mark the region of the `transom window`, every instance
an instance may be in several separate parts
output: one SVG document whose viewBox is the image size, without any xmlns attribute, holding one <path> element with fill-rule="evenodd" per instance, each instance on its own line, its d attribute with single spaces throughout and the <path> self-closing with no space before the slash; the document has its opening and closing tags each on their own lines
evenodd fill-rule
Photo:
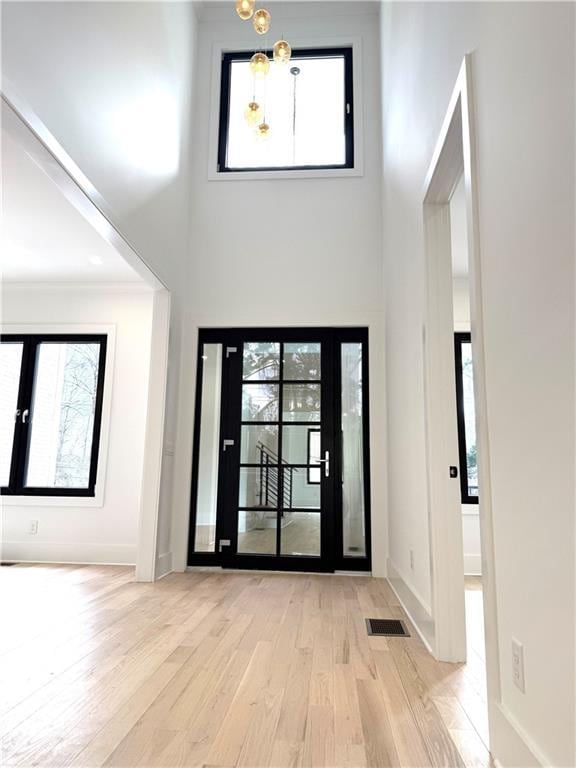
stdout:
<svg viewBox="0 0 576 768">
<path fill-rule="evenodd" d="M 106 335 L 1 335 L 0 340 L 0 485 L 2 494 L 45 496 L 95 496 L 102 408 L 106 346 Z"/>
<path fill-rule="evenodd" d="M 347 48 L 294 50 L 288 64 L 278 64 L 273 61 L 271 52 L 267 52 L 271 60 L 268 74 L 259 80 L 250 69 L 251 52 L 225 53 L 222 62 L 218 168 L 219 172 L 327 169 L 354 168 L 354 154 L 352 80 L 352 48 Z M 246 118 L 247 107 L 252 102 L 259 106 L 257 118 L 250 121 Z M 257 128 L 264 123 L 270 128 L 264 136 Z"/>
</svg>

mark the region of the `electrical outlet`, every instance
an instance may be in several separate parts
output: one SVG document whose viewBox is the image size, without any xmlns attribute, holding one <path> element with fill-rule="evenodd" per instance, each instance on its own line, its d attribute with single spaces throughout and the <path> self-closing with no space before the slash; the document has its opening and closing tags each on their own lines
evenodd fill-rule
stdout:
<svg viewBox="0 0 576 768">
<path fill-rule="evenodd" d="M 522 644 L 513 638 L 512 641 L 512 677 L 514 685 L 523 693 L 525 693 L 524 657 Z"/>
<path fill-rule="evenodd" d="M 410 566 L 411 570 L 414 570 L 414 554 L 413 550 L 410 550 Z"/>
<path fill-rule="evenodd" d="M 38 520 L 30 520 L 29 527 L 28 531 L 29 535 L 37 535 L 38 531 Z"/>
</svg>

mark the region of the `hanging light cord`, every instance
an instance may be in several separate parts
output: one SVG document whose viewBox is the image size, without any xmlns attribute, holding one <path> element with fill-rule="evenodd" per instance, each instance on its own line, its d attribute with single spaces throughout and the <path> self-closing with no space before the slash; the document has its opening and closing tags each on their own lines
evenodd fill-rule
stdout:
<svg viewBox="0 0 576 768">
<path fill-rule="evenodd" d="M 296 148 L 296 87 L 297 77 L 301 70 L 297 67 L 291 67 L 290 72 L 293 76 L 294 80 L 293 97 L 293 119 L 292 123 L 293 143 L 293 164 L 295 164 Z"/>
</svg>

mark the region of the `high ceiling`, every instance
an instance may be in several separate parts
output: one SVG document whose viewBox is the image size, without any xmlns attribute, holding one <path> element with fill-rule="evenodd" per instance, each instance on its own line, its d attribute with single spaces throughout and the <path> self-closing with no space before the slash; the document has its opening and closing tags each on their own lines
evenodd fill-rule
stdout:
<svg viewBox="0 0 576 768">
<path fill-rule="evenodd" d="M 11 136 L 2 132 L 2 194 L 1 275 L 4 282 L 142 282 L 140 278 L 113 247 L 109 245 L 72 205 L 49 177 Z"/>
</svg>

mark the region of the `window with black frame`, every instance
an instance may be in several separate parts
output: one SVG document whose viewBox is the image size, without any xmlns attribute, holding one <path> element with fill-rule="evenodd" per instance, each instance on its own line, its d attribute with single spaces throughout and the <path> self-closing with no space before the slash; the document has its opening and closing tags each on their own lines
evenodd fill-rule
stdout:
<svg viewBox="0 0 576 768">
<path fill-rule="evenodd" d="M 478 504 L 478 481 L 475 412 L 471 334 L 467 332 L 457 332 L 455 338 L 456 390 L 460 470 L 461 498 L 463 504 Z"/>
<path fill-rule="evenodd" d="M 288 64 L 279 64 L 271 59 L 266 77 L 255 76 L 249 62 L 254 52 L 224 53 L 222 59 L 218 167 L 219 172 L 325 169 L 354 168 L 352 71 L 352 48 L 295 49 Z"/>
<path fill-rule="evenodd" d="M 59 496 L 95 496 L 102 411 L 106 350 L 106 335 L 9 335 L 0 336 L 0 486 L 2 495 Z"/>
</svg>

